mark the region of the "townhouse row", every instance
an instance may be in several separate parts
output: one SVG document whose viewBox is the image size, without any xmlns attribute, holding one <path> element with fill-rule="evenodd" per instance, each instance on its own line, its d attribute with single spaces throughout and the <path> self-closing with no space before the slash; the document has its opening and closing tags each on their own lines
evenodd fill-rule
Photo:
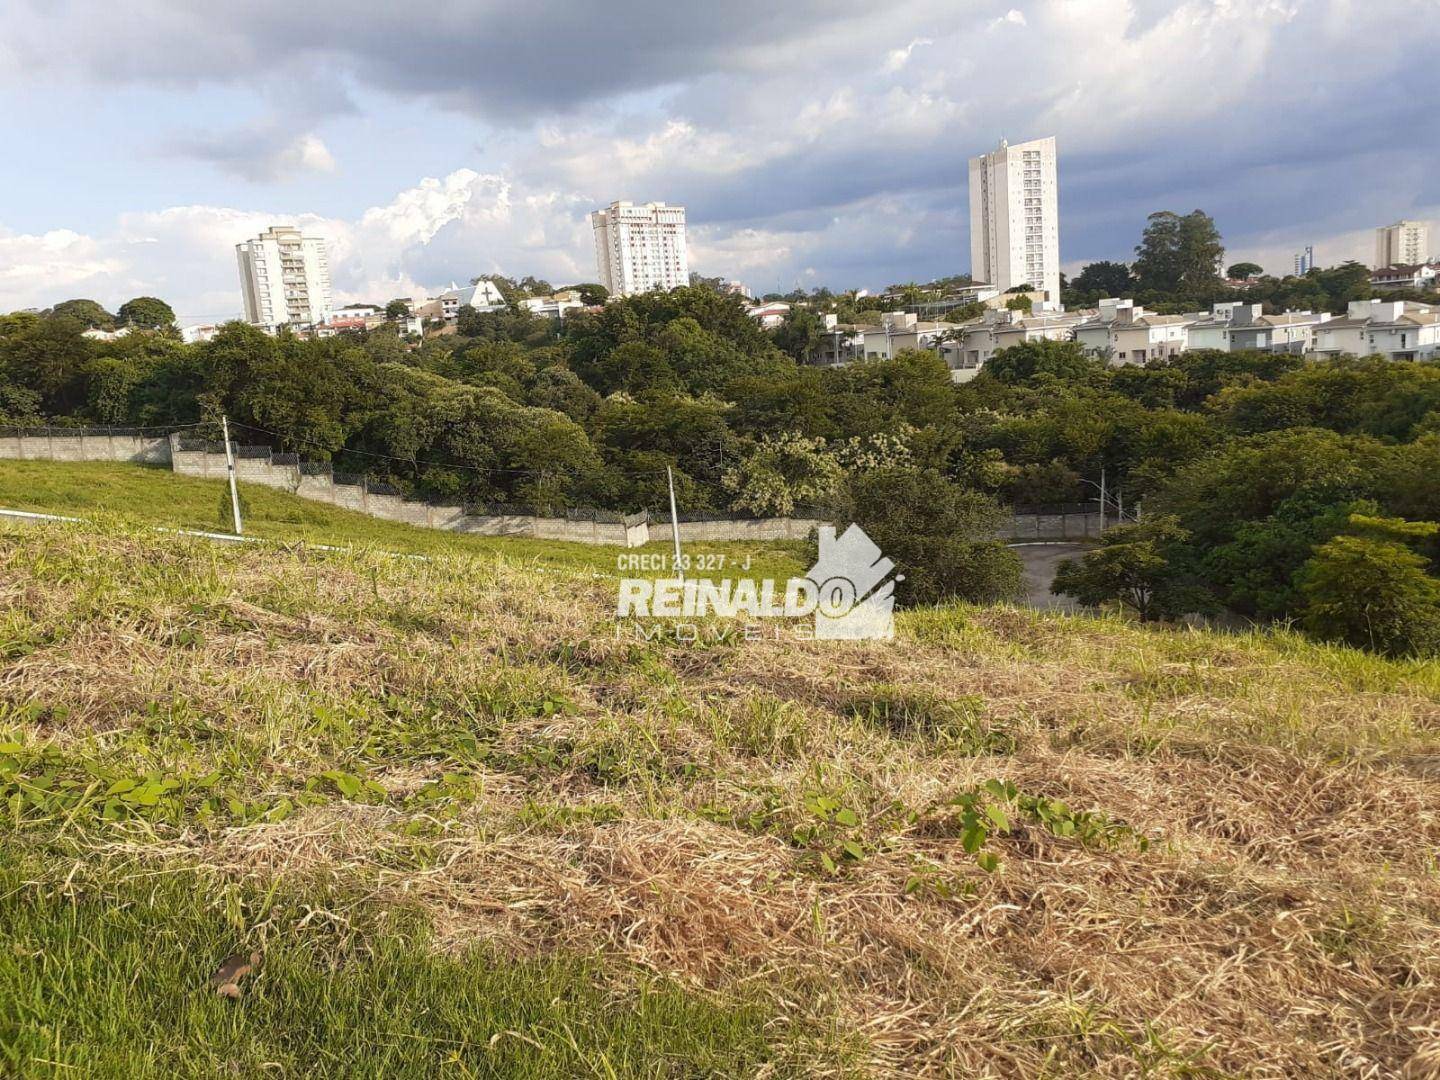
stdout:
<svg viewBox="0 0 1440 1080">
<path fill-rule="evenodd" d="M 811 355 L 812 362 L 828 365 L 892 357 L 907 349 L 926 349 L 940 353 L 957 383 L 971 380 L 997 352 L 1021 343 L 1041 340 L 1075 341 L 1113 365 L 1152 363 L 1192 350 L 1255 351 L 1322 357 L 1342 354 L 1383 356 L 1400 361 L 1440 357 L 1440 306 L 1409 301 L 1356 301 L 1343 316 L 1302 311 L 1265 315 L 1260 304 L 1232 302 L 1216 304 L 1212 311 L 1172 315 L 1153 314 L 1128 299 L 1104 299 L 1092 310 L 1030 314 L 1004 309 L 986 311 L 982 317 L 958 324 L 921 321 L 908 312 L 887 313 L 879 326 L 828 325 Z"/>
</svg>

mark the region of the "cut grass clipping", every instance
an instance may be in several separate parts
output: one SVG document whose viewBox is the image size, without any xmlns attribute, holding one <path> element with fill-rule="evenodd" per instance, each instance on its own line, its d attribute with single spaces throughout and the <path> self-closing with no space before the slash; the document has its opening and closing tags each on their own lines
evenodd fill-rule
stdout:
<svg viewBox="0 0 1440 1080">
<path fill-rule="evenodd" d="M 1284 632 L 1223 635 L 997 608 L 958 607 L 902 613 L 895 643 L 732 639 L 695 646 L 615 634 L 613 581 L 456 547 L 407 561 L 372 552 L 224 546 L 123 527 L 0 526 L 0 1075 L 958 1076 L 1431 1076 L 1440 1066 L 1440 668 L 1316 645 Z M 228 999 L 210 985 L 223 961 L 261 955 Z"/>
</svg>

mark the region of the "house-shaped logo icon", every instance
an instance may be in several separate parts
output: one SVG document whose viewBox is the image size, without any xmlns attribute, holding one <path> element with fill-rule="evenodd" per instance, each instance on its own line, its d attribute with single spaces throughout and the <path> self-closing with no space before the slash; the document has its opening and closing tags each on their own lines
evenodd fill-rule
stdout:
<svg viewBox="0 0 1440 1080">
<path fill-rule="evenodd" d="M 806 577 L 818 588 L 818 602 L 815 613 L 815 635 L 817 639 L 841 640 L 890 639 L 894 636 L 893 603 L 894 579 L 886 580 L 895 566 L 859 526 L 852 523 L 838 538 L 834 526 L 819 527 L 819 558 Z"/>
</svg>

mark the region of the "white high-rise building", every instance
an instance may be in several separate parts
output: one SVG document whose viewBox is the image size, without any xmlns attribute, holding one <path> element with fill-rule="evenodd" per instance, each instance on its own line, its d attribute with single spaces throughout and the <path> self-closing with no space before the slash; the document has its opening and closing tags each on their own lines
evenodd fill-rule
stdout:
<svg viewBox="0 0 1440 1080">
<path fill-rule="evenodd" d="M 1403 220 L 1391 225 L 1376 229 L 1376 270 L 1399 265 L 1414 265 L 1426 263 L 1430 256 L 1428 223 L 1419 221 Z"/>
<path fill-rule="evenodd" d="M 1012 145 L 1002 139 L 997 149 L 969 160 L 969 182 L 972 276 L 1004 291 L 1024 283 L 1045 291 L 1050 304 L 1060 304 L 1057 164 L 1055 138 L 1049 137 Z"/>
<path fill-rule="evenodd" d="M 612 295 L 626 296 L 655 289 L 667 290 L 688 284 L 689 276 L 684 207 L 668 205 L 662 202 L 637 205 L 623 200 L 590 214 L 595 240 L 599 281 Z"/>
<path fill-rule="evenodd" d="M 246 322 L 272 328 L 285 324 L 318 324 L 326 318 L 332 307 L 331 284 L 326 247 L 323 239 L 304 235 L 294 226 L 273 226 L 256 238 L 236 245 Z"/>
</svg>

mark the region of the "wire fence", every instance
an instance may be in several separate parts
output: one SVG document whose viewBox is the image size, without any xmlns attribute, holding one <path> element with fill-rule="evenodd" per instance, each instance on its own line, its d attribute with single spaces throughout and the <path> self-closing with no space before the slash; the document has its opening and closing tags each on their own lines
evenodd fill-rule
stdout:
<svg viewBox="0 0 1440 1080">
<path fill-rule="evenodd" d="M 79 426 L 47 425 L 43 426 L 0 426 L 0 438 L 98 437 L 114 436 L 129 437 L 151 437 L 161 440 L 177 429 L 173 426 L 155 427 L 131 426 L 97 426 L 91 425 Z"/>
</svg>

